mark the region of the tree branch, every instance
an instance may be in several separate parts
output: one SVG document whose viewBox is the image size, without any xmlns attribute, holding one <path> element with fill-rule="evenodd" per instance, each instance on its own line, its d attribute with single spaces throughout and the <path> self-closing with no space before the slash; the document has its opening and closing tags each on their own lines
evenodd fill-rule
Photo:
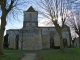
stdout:
<svg viewBox="0 0 80 60">
<path fill-rule="evenodd" d="M 9 8 L 7 10 L 7 14 L 13 7 L 13 3 L 14 5 L 15 0 L 11 0 L 11 2 Z"/>
</svg>

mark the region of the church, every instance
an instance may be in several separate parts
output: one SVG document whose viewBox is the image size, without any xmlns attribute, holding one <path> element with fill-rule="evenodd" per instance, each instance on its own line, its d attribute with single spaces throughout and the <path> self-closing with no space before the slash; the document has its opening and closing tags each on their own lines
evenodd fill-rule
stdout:
<svg viewBox="0 0 80 60">
<path fill-rule="evenodd" d="M 20 29 L 10 29 L 6 31 L 6 34 L 8 34 L 8 40 L 9 48 L 17 49 L 22 50 L 39 50 L 44 49 L 55 48 L 59 48 L 60 46 L 60 41 L 59 36 L 55 28 L 56 27 L 38 27 L 38 12 L 34 10 L 35 9 L 31 6 L 28 10 L 23 12 L 24 14 L 23 27 Z M 71 43 L 70 34 L 68 26 L 67 28 L 66 26 L 63 30 L 62 35 L 63 33 L 63 38 L 64 42 L 62 43 L 64 43 L 64 47 L 70 47 Z"/>
</svg>

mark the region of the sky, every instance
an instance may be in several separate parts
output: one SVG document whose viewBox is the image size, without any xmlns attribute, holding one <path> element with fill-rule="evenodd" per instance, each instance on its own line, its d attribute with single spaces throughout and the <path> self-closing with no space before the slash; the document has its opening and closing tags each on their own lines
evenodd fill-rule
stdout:
<svg viewBox="0 0 80 60">
<path fill-rule="evenodd" d="M 18 18 L 19 20 L 11 18 L 11 16 L 10 17 L 12 21 L 9 20 L 9 21 L 7 20 L 8 22 L 7 21 L 6 30 L 8 30 L 8 29 L 21 29 L 23 27 L 23 20 L 25 19 L 23 18 L 23 11 L 26 11 L 30 6 L 33 6 L 34 9 L 37 10 L 37 8 L 39 8 L 35 2 L 30 2 L 30 3 L 28 3 L 28 5 L 25 8 L 23 8 L 23 10 L 21 11 L 21 14 L 19 14 Z M 49 27 L 49 26 L 54 26 L 53 23 L 49 20 L 45 18 L 42 19 L 38 17 L 39 26 L 48 26 Z M 74 33 L 74 31 L 71 32 L 71 33 Z M 33 1 L 33 0 L 29 0 L 29 1 Z M 36 1 L 40 1 L 40 0 L 36 0 Z M 80 0 L 76 1 L 79 2 Z M 6 31 L 5 31 L 5 34 L 6 34 Z M 73 34 L 73 35 L 76 35 L 76 34 Z M 25 2 L 26 0 L 24 0 Z M 22 7 L 20 7 L 21 9 Z M 44 22 L 46 22 L 44 23 Z M 70 1 L 71 1 L 71 0 Z M 72 0 L 73 1 L 73 0 Z M 47 25 L 48 24 L 48 25 Z"/>
<path fill-rule="evenodd" d="M 0 26 L 1 26 L 1 18 L 0 20 Z M 0 27 L 0 28 L 1 28 L 1 27 Z"/>
<path fill-rule="evenodd" d="M 0 26 L 1 24 L 1 18 L 0 20 Z"/>
<path fill-rule="evenodd" d="M 12 16 L 12 21 L 9 20 L 7 23 L 6 30 L 11 29 L 18 29 L 22 28 L 23 24 L 24 17 L 23 14 L 24 16 L 23 11 L 29 10 L 27 9 L 31 6 L 33 6 L 34 9 L 36 7 L 35 3 L 31 2 L 30 1 L 31 1 L 33 0 L 29 0 L 29 1 L 29 4 L 28 2 L 24 8 L 23 9 L 23 5 L 22 7 L 18 7 L 22 9 L 21 12 L 22 13 L 19 13 L 18 17 L 18 21 L 17 19 L 13 19 L 13 18 Z M 26 1 L 28 0 L 24 0 L 22 1 Z M 10 17 L 11 19 L 11 16 Z M 8 18 L 7 17 L 7 19 L 8 19 Z"/>
<path fill-rule="evenodd" d="M 18 15 L 18 20 L 13 18 L 13 16 L 11 15 L 9 16 L 9 18 L 7 18 L 7 25 L 6 26 L 5 34 L 4 35 L 6 34 L 6 30 L 8 30 L 8 29 L 21 29 L 23 27 L 23 20 L 24 20 L 24 16 L 23 16 L 24 14 L 23 14 L 23 11 L 25 11 L 29 9 L 30 6 L 32 6 L 34 9 L 37 9 L 36 3 L 33 0 L 29 0 L 29 2 L 27 3 L 26 6 L 23 8 L 23 6 L 22 7 L 18 7 L 21 8 L 22 10 L 21 10 L 21 13 Z M 37 20 L 40 21 L 40 18 Z M 26 0 L 23 0 L 23 1 L 26 1 Z M 39 0 L 36 0 L 39 1 Z M 22 1 L 22 0 L 21 0 Z M 11 14 L 11 13 L 10 13 Z M 15 14 L 16 15 L 16 14 Z"/>
</svg>

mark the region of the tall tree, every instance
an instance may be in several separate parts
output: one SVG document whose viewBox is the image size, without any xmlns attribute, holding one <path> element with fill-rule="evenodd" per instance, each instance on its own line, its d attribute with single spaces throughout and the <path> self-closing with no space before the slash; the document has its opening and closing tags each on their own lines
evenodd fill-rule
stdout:
<svg viewBox="0 0 80 60">
<path fill-rule="evenodd" d="M 67 23 L 70 28 L 73 28 L 78 35 L 79 37 L 79 48 L 80 46 L 80 22 L 79 24 L 80 20 L 80 17 L 79 19 L 80 13 L 78 10 L 73 10 L 69 12 L 69 14 L 68 18 Z M 69 18 L 69 16 L 70 16 L 70 17 Z"/>
<path fill-rule="evenodd" d="M 15 11 L 13 10 L 15 9 L 19 11 L 20 11 L 19 7 L 26 3 L 28 3 L 21 0 L 0 0 L 0 13 L 2 13 L 1 18 L 1 23 L 0 36 L 0 55 L 4 55 L 3 48 L 3 43 L 4 37 L 3 39 L 4 35 L 5 27 L 7 22 L 6 18 L 7 18 L 8 15 L 9 17 L 9 13 L 13 11 L 12 10 L 14 11 L 13 13 L 15 13 Z M 27 4 L 26 5 L 27 7 Z M 15 16 L 15 15 L 14 14 L 14 16 Z"/>
<path fill-rule="evenodd" d="M 63 50 L 64 50 L 63 41 L 62 31 L 64 27 L 67 13 L 68 10 L 67 9 L 68 4 L 67 0 L 40 0 L 42 1 L 38 1 L 40 2 L 38 3 L 40 7 L 41 9 L 42 7 L 42 10 L 40 9 L 41 10 L 40 13 L 41 14 L 52 21 L 55 26 L 55 28 L 57 31 L 59 35 L 60 39 L 60 49 Z M 59 24 L 59 21 L 61 21 L 61 24 Z"/>
<path fill-rule="evenodd" d="M 78 35 L 79 37 L 79 48 L 80 46 L 80 22 L 79 24 L 80 20 L 80 17 L 79 19 L 80 13 L 80 0 L 72 0 L 71 2 L 70 0 L 70 5 L 73 5 L 71 7 L 74 9 L 69 10 L 68 16 L 66 17 L 68 17 L 67 21 L 67 25 L 71 28 L 73 28 Z"/>
</svg>

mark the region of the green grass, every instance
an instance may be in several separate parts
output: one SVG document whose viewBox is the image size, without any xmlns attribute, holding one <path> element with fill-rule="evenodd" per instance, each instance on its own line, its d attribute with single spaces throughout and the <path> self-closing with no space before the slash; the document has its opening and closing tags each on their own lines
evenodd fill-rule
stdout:
<svg viewBox="0 0 80 60">
<path fill-rule="evenodd" d="M 54 49 L 50 49 L 38 50 L 14 50 L 8 49 L 4 49 L 4 52 L 7 53 L 11 53 L 22 52 L 39 52 L 47 50 L 52 50 Z"/>
<path fill-rule="evenodd" d="M 5 54 L 6 53 L 10 53 L 21 52 L 35 52 L 37 50 L 16 50 L 4 49 Z"/>
<path fill-rule="evenodd" d="M 18 54 L 7 54 L 4 56 L 0 56 L 0 60 L 20 60 L 23 56 L 24 55 Z"/>
<path fill-rule="evenodd" d="M 0 56 L 0 60 L 19 60 L 25 55 L 21 54 L 5 54 L 4 56 Z M 16 52 L 14 53 L 18 52 L 22 52 L 22 50 L 14 50 L 8 49 L 4 49 L 4 53 L 12 53 Z"/>
<path fill-rule="evenodd" d="M 54 50 L 51 52 L 38 53 L 36 60 L 80 60 L 80 48 L 75 48 L 71 49 L 65 49 L 63 52 L 59 50 Z"/>
<path fill-rule="evenodd" d="M 36 57 L 37 57 L 36 60 L 80 60 L 80 48 L 67 48 L 67 49 L 65 49 L 64 51 L 60 51 L 59 49 L 45 49 L 45 50 L 7 50 L 5 49 L 4 52 L 8 52 L 8 53 L 14 53 L 14 52 L 35 52 L 39 54 Z M 0 57 L 0 60 L 19 60 L 21 57 L 23 57 L 23 54 L 7 54 L 7 55 Z M 42 53 L 41 51 L 43 51 Z M 46 50 L 47 50 L 47 51 Z M 46 52 L 45 51 L 46 51 Z"/>
</svg>

